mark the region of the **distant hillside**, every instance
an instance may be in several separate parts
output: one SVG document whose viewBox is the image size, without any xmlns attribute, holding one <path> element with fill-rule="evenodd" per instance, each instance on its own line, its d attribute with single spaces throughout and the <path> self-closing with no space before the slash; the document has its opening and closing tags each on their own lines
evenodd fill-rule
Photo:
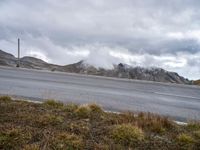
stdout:
<svg viewBox="0 0 200 150">
<path fill-rule="evenodd" d="M 0 51 L 0 65 L 9 66 L 16 66 L 17 59 L 11 54 L 5 52 L 1 50 Z"/>
<path fill-rule="evenodd" d="M 112 77 L 125 78 L 132 79 L 145 80 L 161 82 L 175 83 L 184 84 L 192 84 L 192 81 L 189 80 L 181 76 L 174 72 L 170 72 L 165 70 L 161 68 L 152 68 L 134 67 L 126 65 L 121 63 L 117 65 L 114 65 L 112 69 L 97 68 L 82 61 L 73 64 L 62 66 L 58 65 L 50 64 L 42 60 L 32 57 L 24 57 L 20 59 L 20 67 L 24 68 L 37 69 L 55 71 L 67 72 L 85 74 L 103 76 Z M 17 64 L 17 59 L 12 55 L 1 50 L 0 51 L 0 65 L 9 66 L 15 67 Z"/>
<path fill-rule="evenodd" d="M 26 56 L 26 57 L 21 58 L 20 61 L 20 67 L 24 68 L 35 69 L 47 70 L 51 70 L 55 68 L 59 67 L 61 66 L 50 64 L 42 60 L 37 58 L 31 57 Z M 4 66 L 8 66 L 15 67 L 17 66 L 17 58 L 11 54 L 5 52 L 1 50 L 0 51 L 0 65 Z"/>
<path fill-rule="evenodd" d="M 21 58 L 20 61 L 20 66 L 24 68 L 36 69 L 47 70 L 53 70 L 54 68 L 61 67 L 61 66 L 50 64 L 42 60 L 37 58 L 31 57 L 26 56 L 26 57 Z"/>
<path fill-rule="evenodd" d="M 180 76 L 176 73 L 167 71 L 161 68 L 150 68 L 136 67 L 132 67 L 121 63 L 117 65 L 114 65 L 114 68 L 112 69 L 96 68 L 93 66 L 86 64 L 84 64 L 84 61 L 80 61 L 80 62 L 74 64 L 68 65 L 62 67 L 62 70 L 58 70 L 61 68 L 58 68 L 55 70 L 60 71 L 73 72 L 78 73 L 95 75 L 111 77 L 126 78 L 132 79 L 145 80 L 161 82 L 177 83 L 186 84 L 192 84 L 190 83 L 192 82 L 185 78 Z"/>
<path fill-rule="evenodd" d="M 199 80 L 193 81 L 194 86 L 195 85 L 199 85 L 200 87 L 200 78 Z"/>
</svg>

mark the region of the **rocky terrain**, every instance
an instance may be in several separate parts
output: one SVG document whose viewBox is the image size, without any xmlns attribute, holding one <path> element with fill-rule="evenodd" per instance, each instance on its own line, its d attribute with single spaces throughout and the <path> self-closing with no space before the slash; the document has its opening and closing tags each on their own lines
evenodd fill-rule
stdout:
<svg viewBox="0 0 200 150">
<path fill-rule="evenodd" d="M 9 66 L 16 66 L 17 62 L 17 59 L 11 54 L 5 52 L 1 50 L 0 51 L 0 65 Z"/>
<path fill-rule="evenodd" d="M 50 64 L 42 60 L 32 57 L 27 57 L 27 56 L 20 59 L 20 67 L 24 68 L 37 69 L 55 71 L 67 72 L 85 74 L 102 76 L 113 77 L 125 78 L 132 79 L 145 80 L 161 82 L 175 83 L 184 84 L 192 84 L 192 81 L 189 80 L 181 76 L 174 72 L 170 72 L 165 70 L 161 68 L 152 68 L 134 67 L 126 65 L 121 63 L 117 65 L 113 65 L 113 69 L 111 69 L 97 68 L 88 64 L 83 61 L 81 61 L 77 63 L 72 64 L 63 66 L 58 65 Z M 13 55 L 0 50 L 0 65 L 8 66 L 12 66 L 13 67 L 17 66 L 17 59 Z"/>
</svg>

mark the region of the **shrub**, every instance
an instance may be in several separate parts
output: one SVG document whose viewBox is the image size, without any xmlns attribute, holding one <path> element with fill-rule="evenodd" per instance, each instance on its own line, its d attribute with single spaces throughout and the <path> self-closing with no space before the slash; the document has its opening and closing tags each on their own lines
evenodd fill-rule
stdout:
<svg viewBox="0 0 200 150">
<path fill-rule="evenodd" d="M 200 130 L 200 123 L 198 122 L 193 122 L 189 123 L 186 127 L 187 129 L 192 130 Z"/>
<path fill-rule="evenodd" d="M 90 119 L 94 121 L 99 120 L 101 120 L 103 117 L 103 113 L 104 115 L 102 108 L 99 106 L 95 104 L 91 104 L 87 106 L 89 107 L 91 112 L 90 113 Z"/>
<path fill-rule="evenodd" d="M 135 116 L 135 114 L 131 112 L 125 112 L 121 114 L 119 114 L 120 118 L 120 122 L 125 123 L 131 123 L 135 121 L 136 121 Z"/>
<path fill-rule="evenodd" d="M 195 143 L 196 149 L 199 149 L 200 147 L 200 129 L 199 131 L 195 131 L 194 133 L 195 141 L 196 139 Z"/>
<path fill-rule="evenodd" d="M 125 124 L 121 125 L 117 125 L 113 130 L 111 134 L 112 137 L 115 142 L 118 143 L 122 144 L 126 146 L 126 145 L 128 146 L 133 145 L 139 141 L 143 140 L 144 136 L 144 134 L 142 130 L 135 126 L 133 126 L 130 124 Z"/>
<path fill-rule="evenodd" d="M 79 106 L 75 112 L 78 117 L 81 118 L 89 118 L 90 112 L 91 112 L 90 108 L 86 105 L 82 106 Z"/>
<path fill-rule="evenodd" d="M 22 149 L 25 150 L 40 150 L 39 145 L 33 144 L 29 145 L 27 145 Z"/>
<path fill-rule="evenodd" d="M 92 113 L 102 113 L 103 111 L 101 107 L 96 104 L 89 104 L 88 106 L 91 110 Z"/>
<path fill-rule="evenodd" d="M 99 144 L 95 143 L 93 149 L 98 150 L 109 150 L 112 149 L 108 147 L 110 146 L 102 143 L 97 143 Z"/>
<path fill-rule="evenodd" d="M 182 144 L 187 144 L 185 145 L 190 144 L 191 144 L 195 141 L 194 140 L 190 135 L 183 133 L 181 134 L 177 137 L 178 142 Z"/>
<path fill-rule="evenodd" d="M 196 131 L 193 133 L 196 138 L 200 140 L 200 130 L 198 131 Z"/>
<path fill-rule="evenodd" d="M 49 106 L 53 108 L 61 108 L 65 105 L 63 103 L 58 101 L 52 100 L 48 100 L 44 102 L 44 105 Z"/>
<path fill-rule="evenodd" d="M 2 96 L 1 98 L 0 96 L 0 101 L 6 102 L 10 102 L 12 100 L 11 97 L 7 96 Z"/>
<path fill-rule="evenodd" d="M 143 112 L 138 114 L 137 122 L 138 126 L 149 131 L 151 131 L 155 133 L 159 133 L 160 134 L 166 131 L 166 129 L 171 129 L 175 126 L 174 125 L 171 120 L 170 120 L 166 117 L 162 117 L 158 115 L 150 113 L 143 113 Z"/>
<path fill-rule="evenodd" d="M 78 105 L 71 103 L 64 106 L 64 111 L 73 113 L 78 107 Z"/>
<path fill-rule="evenodd" d="M 90 104 L 88 105 L 83 105 L 78 107 L 75 111 L 76 115 L 80 118 L 88 118 L 90 117 L 92 119 L 96 118 L 95 119 L 101 118 L 99 117 L 103 114 L 103 110 L 98 105 L 94 104 Z"/>
<path fill-rule="evenodd" d="M 13 128 L 14 129 L 7 130 L 0 133 L 0 149 L 8 150 L 13 149 L 20 149 L 21 145 L 25 144 L 29 139 L 30 141 L 30 134 L 26 132 L 25 134 L 22 130 Z"/>
<path fill-rule="evenodd" d="M 82 138 L 73 134 L 65 133 L 61 133 L 59 134 L 52 139 L 50 146 L 52 149 L 61 150 L 65 149 L 72 150 L 77 149 L 75 150 L 83 149 L 83 145 L 84 146 Z"/>
<path fill-rule="evenodd" d="M 140 112 L 138 115 L 138 118 L 143 119 L 144 119 L 146 114 L 144 112 Z"/>
<path fill-rule="evenodd" d="M 86 136 L 88 135 L 90 128 L 89 130 L 89 126 L 88 123 L 83 121 L 80 121 L 76 123 L 71 123 L 67 125 L 67 129 L 66 130 L 70 132 L 72 132 L 78 135 L 81 135 L 79 134 Z"/>
<path fill-rule="evenodd" d="M 51 114 L 44 114 L 46 115 L 39 116 L 36 120 L 37 125 L 41 126 L 52 125 L 58 125 L 64 121 L 64 118 L 60 116 L 56 116 Z"/>
<path fill-rule="evenodd" d="M 165 132 L 166 130 L 166 129 L 162 127 L 162 125 L 158 123 L 156 123 L 152 124 L 152 127 L 150 129 L 151 131 L 156 133 L 161 134 Z"/>
</svg>

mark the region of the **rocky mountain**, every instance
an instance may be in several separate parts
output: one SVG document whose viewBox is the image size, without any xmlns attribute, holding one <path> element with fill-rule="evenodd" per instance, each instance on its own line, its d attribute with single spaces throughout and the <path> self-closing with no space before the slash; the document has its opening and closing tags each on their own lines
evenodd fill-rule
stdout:
<svg viewBox="0 0 200 150">
<path fill-rule="evenodd" d="M 55 68 L 62 67 L 57 65 L 51 64 L 50 64 L 42 60 L 37 58 L 31 57 L 26 56 L 26 57 L 21 58 L 20 61 L 20 67 L 34 69 L 49 70 L 53 70 Z"/>
<path fill-rule="evenodd" d="M 17 59 L 11 54 L 5 52 L 1 50 L 0 51 L 0 65 L 9 66 L 16 66 Z"/>
<path fill-rule="evenodd" d="M 121 63 L 117 65 L 114 65 L 114 68 L 112 69 L 96 68 L 90 65 L 86 64 L 84 64 L 84 61 L 80 61 L 80 62 L 73 64 L 65 66 L 62 67 L 64 68 L 63 70 L 67 72 L 72 72 L 86 74 L 111 77 L 125 78 L 132 79 L 145 80 L 163 82 L 175 83 L 186 84 L 192 84 L 190 83 L 192 82 L 185 78 L 180 76 L 176 73 L 167 71 L 161 68 L 150 68 L 136 67 L 132 67 Z M 60 67 L 56 69 L 59 71 Z"/>
<path fill-rule="evenodd" d="M 24 68 L 35 69 L 47 70 L 51 70 L 55 68 L 59 67 L 61 66 L 50 64 L 42 60 L 37 58 L 31 57 L 26 56 L 26 57 L 21 58 L 20 61 L 20 67 Z M 18 61 L 16 57 L 15 59 L 15 56 L 11 54 L 5 52 L 1 50 L 0 51 L 0 65 L 4 66 L 8 66 L 15 67 L 17 66 L 17 61 Z"/>
<path fill-rule="evenodd" d="M 97 68 L 82 61 L 73 64 L 62 66 L 58 65 L 50 64 L 42 60 L 32 57 L 24 57 L 20 59 L 20 67 L 24 68 L 37 69 L 55 71 L 67 72 L 85 74 L 103 76 L 112 77 L 125 78 L 132 79 L 145 80 L 161 82 L 175 83 L 184 84 L 192 84 L 193 82 L 181 76 L 174 72 L 170 72 L 165 70 L 161 68 L 152 68 L 134 67 L 124 64 L 121 63 L 117 65 L 114 65 L 112 69 Z M 15 67 L 17 64 L 17 59 L 12 55 L 1 50 L 0 51 L 0 65 L 9 66 Z"/>
</svg>

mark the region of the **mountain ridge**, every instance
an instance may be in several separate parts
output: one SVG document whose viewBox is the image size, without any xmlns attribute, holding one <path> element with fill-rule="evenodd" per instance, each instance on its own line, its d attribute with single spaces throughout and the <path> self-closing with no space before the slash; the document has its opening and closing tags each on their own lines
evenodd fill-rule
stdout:
<svg viewBox="0 0 200 150">
<path fill-rule="evenodd" d="M 83 60 L 79 61 L 79 62 L 67 65 L 62 65 L 64 66 L 54 64 L 50 64 L 40 59 L 34 57 L 26 56 L 20 59 L 20 67 L 25 68 L 34 69 L 47 70 L 54 71 L 67 72 L 83 74 L 112 77 L 125 78 L 131 79 L 144 80 L 160 82 L 174 83 L 185 84 L 192 84 L 193 82 L 179 75 L 178 73 L 174 72 L 170 72 L 165 70 L 161 68 L 154 67 L 148 68 L 137 66 L 138 67 L 133 67 L 126 64 L 121 63 L 113 65 L 113 69 L 111 69 L 97 68 L 89 64 L 88 64 Z M 0 51 L 0 65 L 7 66 L 16 67 L 17 65 L 17 57 L 16 59 L 14 55 L 8 53 L 1 50 Z"/>
</svg>

